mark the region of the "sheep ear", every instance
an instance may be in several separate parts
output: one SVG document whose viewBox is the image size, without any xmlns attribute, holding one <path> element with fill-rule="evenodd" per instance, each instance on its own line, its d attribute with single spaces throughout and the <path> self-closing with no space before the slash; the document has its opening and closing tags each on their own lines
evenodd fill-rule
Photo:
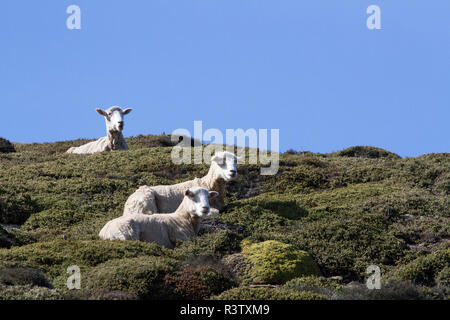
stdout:
<svg viewBox="0 0 450 320">
<path fill-rule="evenodd" d="M 214 198 L 218 196 L 220 194 L 218 192 L 214 191 L 210 191 L 209 194 L 209 198 Z"/>
<path fill-rule="evenodd" d="M 211 159 L 211 161 L 214 161 L 219 164 L 224 164 L 225 160 L 224 157 L 222 157 L 218 155 L 214 155 Z"/>
<path fill-rule="evenodd" d="M 97 113 L 103 116 L 106 116 L 107 115 L 105 111 L 99 108 L 97 108 L 96 111 Z"/>
<path fill-rule="evenodd" d="M 123 110 L 123 115 L 125 115 L 131 112 L 133 110 L 130 108 L 126 108 L 128 109 Z"/>
<path fill-rule="evenodd" d="M 193 197 L 193 194 L 188 188 L 185 192 L 185 196 L 192 197 Z"/>
</svg>

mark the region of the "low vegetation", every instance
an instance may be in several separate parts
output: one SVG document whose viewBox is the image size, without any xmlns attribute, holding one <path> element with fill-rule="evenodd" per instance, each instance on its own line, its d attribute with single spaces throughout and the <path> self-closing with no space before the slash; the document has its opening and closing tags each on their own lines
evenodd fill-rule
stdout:
<svg viewBox="0 0 450 320">
<path fill-rule="evenodd" d="M 85 140 L 38 144 L 11 144 L 8 152 L 2 151 L 7 144 L 0 139 L 0 225 L 20 225 L 20 229 L 0 227 L 0 299 L 338 299 L 449 299 L 450 267 L 450 153 L 428 154 L 413 158 L 403 158 L 383 149 L 359 146 L 328 154 L 290 151 L 280 155 L 280 170 L 275 176 L 260 176 L 258 165 L 238 165 L 239 178 L 228 185 L 224 208 L 218 218 L 203 223 L 199 237 L 179 244 L 173 251 L 153 244 L 131 241 L 100 241 L 97 234 L 106 222 L 121 215 L 126 199 L 141 185 L 173 184 L 206 175 L 208 165 L 173 165 L 170 157 L 173 144 L 168 135 L 126 138 L 130 150 L 90 155 L 65 154 L 67 148 L 89 142 Z M 381 268 L 383 283 L 382 290 L 368 290 L 364 284 L 367 279 L 366 268 L 373 263 Z M 82 277 L 80 290 L 67 290 L 67 266 L 79 265 Z"/>
</svg>

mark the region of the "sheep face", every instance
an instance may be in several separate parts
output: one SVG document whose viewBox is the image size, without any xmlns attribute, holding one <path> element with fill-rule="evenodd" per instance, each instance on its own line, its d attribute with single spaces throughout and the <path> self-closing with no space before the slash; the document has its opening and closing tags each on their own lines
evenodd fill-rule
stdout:
<svg viewBox="0 0 450 320">
<path fill-rule="evenodd" d="M 217 169 L 220 177 L 221 177 L 226 181 L 232 180 L 236 179 L 238 175 L 237 168 L 237 161 L 240 159 L 232 153 L 228 152 L 218 152 L 212 157 L 211 161 L 217 165 Z"/>
<path fill-rule="evenodd" d="M 97 113 L 105 117 L 106 127 L 108 132 L 120 132 L 123 130 L 124 126 L 124 116 L 132 111 L 133 110 L 129 108 L 122 110 L 119 106 L 114 106 L 106 110 L 103 110 L 99 108 L 96 109 Z"/>
<path fill-rule="evenodd" d="M 199 187 L 193 187 L 186 190 L 185 195 L 190 201 L 187 201 L 187 210 L 192 214 L 201 218 L 205 217 L 211 214 L 211 210 L 209 200 L 218 196 L 218 192 L 214 191 L 208 191 L 207 189 Z M 213 210 L 213 215 L 217 215 L 217 210 Z"/>
</svg>

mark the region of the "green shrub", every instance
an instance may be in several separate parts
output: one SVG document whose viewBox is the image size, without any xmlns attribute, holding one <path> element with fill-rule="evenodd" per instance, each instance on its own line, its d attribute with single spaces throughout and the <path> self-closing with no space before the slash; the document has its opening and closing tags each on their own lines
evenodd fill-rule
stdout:
<svg viewBox="0 0 450 320">
<path fill-rule="evenodd" d="M 382 284 L 381 289 L 368 289 L 366 285 L 362 284 L 351 287 L 345 287 L 338 291 L 333 299 L 340 300 L 423 300 L 431 297 L 421 288 L 409 282 L 399 281 L 390 281 Z"/>
<path fill-rule="evenodd" d="M 31 214 L 37 212 L 39 208 L 36 202 L 29 195 L 20 193 L 16 194 L 5 193 L 0 187 L 0 223 L 7 224 L 21 224 L 25 222 Z"/>
<path fill-rule="evenodd" d="M 83 274 L 88 271 L 93 267 L 109 260 L 127 258 L 149 256 L 163 256 L 169 258 L 175 258 L 175 253 L 172 251 L 159 246 L 155 244 L 136 241 L 81 241 L 57 240 L 48 242 L 40 242 L 20 247 L 13 247 L 10 249 L 0 249 L 0 261 L 19 262 L 41 269 L 57 288 L 64 288 L 67 277 L 66 271 L 68 266 L 73 265 L 79 266 Z"/>
<path fill-rule="evenodd" d="M 164 279 L 165 275 L 174 270 L 178 260 L 163 257 L 142 256 L 135 258 L 114 259 L 98 265 L 89 272 L 85 278 L 86 289 L 105 289 L 109 291 L 119 291 L 131 293 L 145 299 L 165 299 L 170 298 L 170 294 L 169 290 L 165 285 Z"/>
<path fill-rule="evenodd" d="M 127 143 L 130 149 L 146 148 L 155 147 L 171 147 L 177 144 L 179 142 L 171 142 L 171 136 L 162 134 L 163 135 L 140 135 L 133 137 L 126 138 Z"/>
<path fill-rule="evenodd" d="M 15 152 L 15 149 L 12 143 L 9 141 L 5 139 L 0 137 L 0 153 L 10 153 Z"/>
<path fill-rule="evenodd" d="M 436 281 L 440 287 L 446 288 L 450 290 L 450 267 L 448 266 L 446 267 L 444 267 L 439 273 L 437 277 Z"/>
<path fill-rule="evenodd" d="M 429 217 L 425 216 L 421 216 L 417 217 L 412 217 L 394 224 L 392 227 L 395 233 L 396 237 L 403 239 L 409 244 L 418 244 L 425 246 L 433 247 L 441 241 L 450 237 L 450 217 L 445 217 L 433 216 Z"/>
<path fill-rule="evenodd" d="M 293 249 L 309 252 L 325 276 L 342 276 L 347 280 L 364 280 L 366 267 L 371 264 L 379 265 L 385 277 L 398 271 L 407 278 L 425 279 L 429 296 L 440 299 L 445 296 L 446 268 L 421 267 L 424 271 L 405 271 L 423 259 L 424 252 L 439 250 L 449 237 L 450 177 L 450 153 L 430 154 L 412 158 L 401 158 L 387 151 L 370 147 L 352 148 L 333 154 L 320 154 L 308 152 L 293 152 L 280 154 L 280 171 L 274 176 L 260 176 L 260 165 L 238 164 L 239 178 L 227 184 L 226 206 L 220 213 L 226 230 L 220 230 L 222 225 L 204 223 L 199 237 L 178 245 L 175 250 L 166 250 L 155 246 L 130 242 L 106 243 L 98 241 L 98 233 L 106 222 L 121 215 L 126 199 L 141 185 L 173 184 L 202 176 L 208 171 L 208 165 L 185 164 L 174 165 L 171 159 L 172 143 L 169 135 L 150 135 L 126 138 L 130 151 L 116 151 L 91 155 L 64 154 L 69 147 L 86 143 L 91 140 L 81 140 L 36 144 L 13 144 L 17 152 L 0 154 L 0 224 L 25 224 L 18 230 L 0 231 L 0 246 L 12 248 L 8 250 L 0 250 L 0 268 L 36 268 L 42 270 L 55 287 L 63 289 L 67 278 L 66 269 L 68 265 L 79 265 L 83 276 L 100 264 L 110 260 L 145 256 L 156 257 L 166 256 L 188 264 L 194 268 L 202 265 L 211 266 L 221 274 L 230 266 L 229 275 L 239 281 L 239 269 L 247 264 L 240 254 L 242 236 L 257 242 L 275 240 L 292 245 Z M 137 295 L 126 292 L 97 289 L 88 291 L 67 292 L 57 291 L 64 299 L 136 299 Z M 311 283 L 310 290 L 332 296 L 326 285 L 314 287 Z M 195 258 L 209 263 L 194 264 Z M 240 228 L 229 227 L 230 222 Z"/>
<path fill-rule="evenodd" d="M 204 299 L 216 294 L 218 294 L 234 286 L 234 283 L 230 280 L 210 267 L 202 266 L 193 267 L 189 266 L 182 270 L 166 275 L 165 280 L 166 286 L 171 287 L 175 296 L 181 299 L 198 300 Z"/>
<path fill-rule="evenodd" d="M 430 191 L 435 191 L 438 193 L 448 194 L 448 180 L 446 179 L 449 175 L 450 169 L 449 153 L 442 153 L 440 154 L 429 154 L 414 158 L 410 158 L 404 159 L 395 165 L 394 169 L 396 173 L 396 180 L 404 183 L 410 186 L 421 188 Z"/>
<path fill-rule="evenodd" d="M 24 228 L 18 229 L 13 228 L 9 230 L 8 229 L 9 234 L 13 237 L 14 237 L 14 246 L 20 246 L 35 243 L 37 240 L 35 236 L 29 232 L 24 230 L 22 229 Z"/>
<path fill-rule="evenodd" d="M 40 270 L 32 268 L 17 267 L 13 268 L 0 268 L 0 284 L 7 285 L 30 285 L 50 288 L 54 288 L 50 282 Z"/>
<path fill-rule="evenodd" d="M 43 287 L 38 287 L 30 285 L 25 285 L 7 286 L 0 284 L 0 300 L 62 300 L 66 297 L 62 293 L 56 290 Z"/>
<path fill-rule="evenodd" d="M 364 215 L 360 217 L 351 215 L 330 214 L 316 220 L 302 221 L 301 226 L 251 237 L 260 240 L 276 240 L 291 244 L 295 249 L 304 250 L 311 253 L 325 276 L 344 275 L 352 275 L 358 279 L 364 277 L 367 266 L 371 264 L 392 266 L 404 256 L 407 248 L 405 243 L 388 232 L 390 222 L 385 216 L 377 215 Z"/>
<path fill-rule="evenodd" d="M 310 292 L 298 292 L 290 290 L 275 289 L 267 288 L 254 288 L 238 287 L 226 291 L 217 296 L 210 298 L 213 300 L 328 300 L 325 296 Z"/>
<path fill-rule="evenodd" d="M 240 241 L 242 237 L 236 233 L 228 230 L 219 230 L 212 233 L 208 233 L 181 243 L 175 250 L 177 253 L 186 258 L 194 256 L 213 256 L 218 257 L 227 254 L 239 251 L 240 249 Z"/>
<path fill-rule="evenodd" d="M 344 287 L 338 282 L 334 280 L 330 280 L 323 277 L 308 276 L 304 277 L 295 278 L 287 282 L 283 285 L 283 289 L 286 289 L 294 291 L 304 292 L 304 291 L 317 293 L 331 298 L 334 297 L 335 293 Z"/>
<path fill-rule="evenodd" d="M 241 283 L 244 280 L 247 267 L 247 256 L 241 253 L 235 253 L 233 254 L 227 255 L 222 258 L 220 262 L 224 273 L 230 278 L 234 279 L 237 283 Z"/>
<path fill-rule="evenodd" d="M 4 229 L 0 226 L 0 248 L 10 248 L 14 243 L 14 239 L 12 235 L 11 235 Z"/>
<path fill-rule="evenodd" d="M 246 272 L 246 276 L 250 281 L 276 284 L 283 283 L 298 276 L 317 275 L 321 272 L 317 265 L 308 253 L 304 251 L 294 249 L 291 245 L 282 243 L 277 241 L 264 241 L 266 242 L 244 245 L 242 252 L 248 256 L 248 261 L 249 265 Z"/>
<path fill-rule="evenodd" d="M 110 291 L 103 289 L 95 289 L 93 290 L 81 290 L 81 292 L 73 292 L 72 290 L 72 295 L 71 299 L 73 300 L 77 299 L 88 300 L 139 300 L 139 297 L 136 295 L 128 292 L 118 291 Z"/>
<path fill-rule="evenodd" d="M 41 228 L 48 228 L 52 229 L 61 228 L 66 228 L 78 222 L 82 221 L 85 216 L 76 211 L 68 210 L 61 210 L 49 209 L 32 215 L 25 223 L 24 226 L 25 229 L 30 230 Z"/>
<path fill-rule="evenodd" d="M 369 146 L 353 146 L 333 154 L 332 155 L 343 157 L 350 157 L 373 158 L 390 158 L 399 159 L 400 157 L 396 154 L 385 150 L 380 148 Z"/>
<path fill-rule="evenodd" d="M 428 255 L 419 257 L 406 265 L 398 267 L 392 274 L 392 278 L 407 281 L 412 281 L 417 284 L 432 286 L 438 282 L 444 280 L 445 283 L 445 269 L 450 267 L 450 249 L 441 249 L 443 250 L 438 250 Z M 444 277 L 438 280 L 438 276 Z"/>
</svg>

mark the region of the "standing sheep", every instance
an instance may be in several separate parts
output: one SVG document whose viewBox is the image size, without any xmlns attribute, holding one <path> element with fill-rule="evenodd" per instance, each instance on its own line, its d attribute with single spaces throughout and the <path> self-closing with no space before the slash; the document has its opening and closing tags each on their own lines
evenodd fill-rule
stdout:
<svg viewBox="0 0 450 320">
<path fill-rule="evenodd" d="M 209 190 L 217 191 L 220 195 L 210 204 L 214 207 L 220 210 L 224 205 L 224 198 L 226 182 L 237 178 L 238 174 L 236 169 L 238 158 L 233 153 L 227 152 L 217 152 L 211 159 L 211 163 L 209 171 L 204 177 L 198 178 L 173 185 L 147 186 L 142 186 L 129 197 L 124 206 L 124 215 L 162 213 L 174 212 L 178 206 L 182 202 L 184 195 L 184 191 L 188 188 L 196 186 L 203 187 Z"/>
<path fill-rule="evenodd" d="M 128 146 L 122 134 L 123 126 L 124 128 L 124 116 L 130 113 L 133 109 L 128 108 L 124 110 L 117 106 L 114 106 L 106 110 L 98 108 L 96 110 L 100 115 L 104 116 L 106 124 L 107 136 L 78 147 L 71 147 L 66 153 L 87 154 L 99 153 L 101 152 L 115 150 L 128 150 Z"/>
<path fill-rule="evenodd" d="M 100 238 L 104 240 L 137 240 L 156 243 L 162 246 L 173 249 L 177 240 L 185 241 L 198 235 L 200 223 L 204 217 L 214 215 L 210 208 L 209 199 L 216 197 L 219 194 L 215 191 L 208 191 L 206 188 L 196 187 L 185 189 L 183 200 L 175 212 L 171 213 L 151 215 L 141 214 L 135 214 L 127 216 L 122 216 L 108 222 L 102 229 L 99 234 Z"/>
</svg>

